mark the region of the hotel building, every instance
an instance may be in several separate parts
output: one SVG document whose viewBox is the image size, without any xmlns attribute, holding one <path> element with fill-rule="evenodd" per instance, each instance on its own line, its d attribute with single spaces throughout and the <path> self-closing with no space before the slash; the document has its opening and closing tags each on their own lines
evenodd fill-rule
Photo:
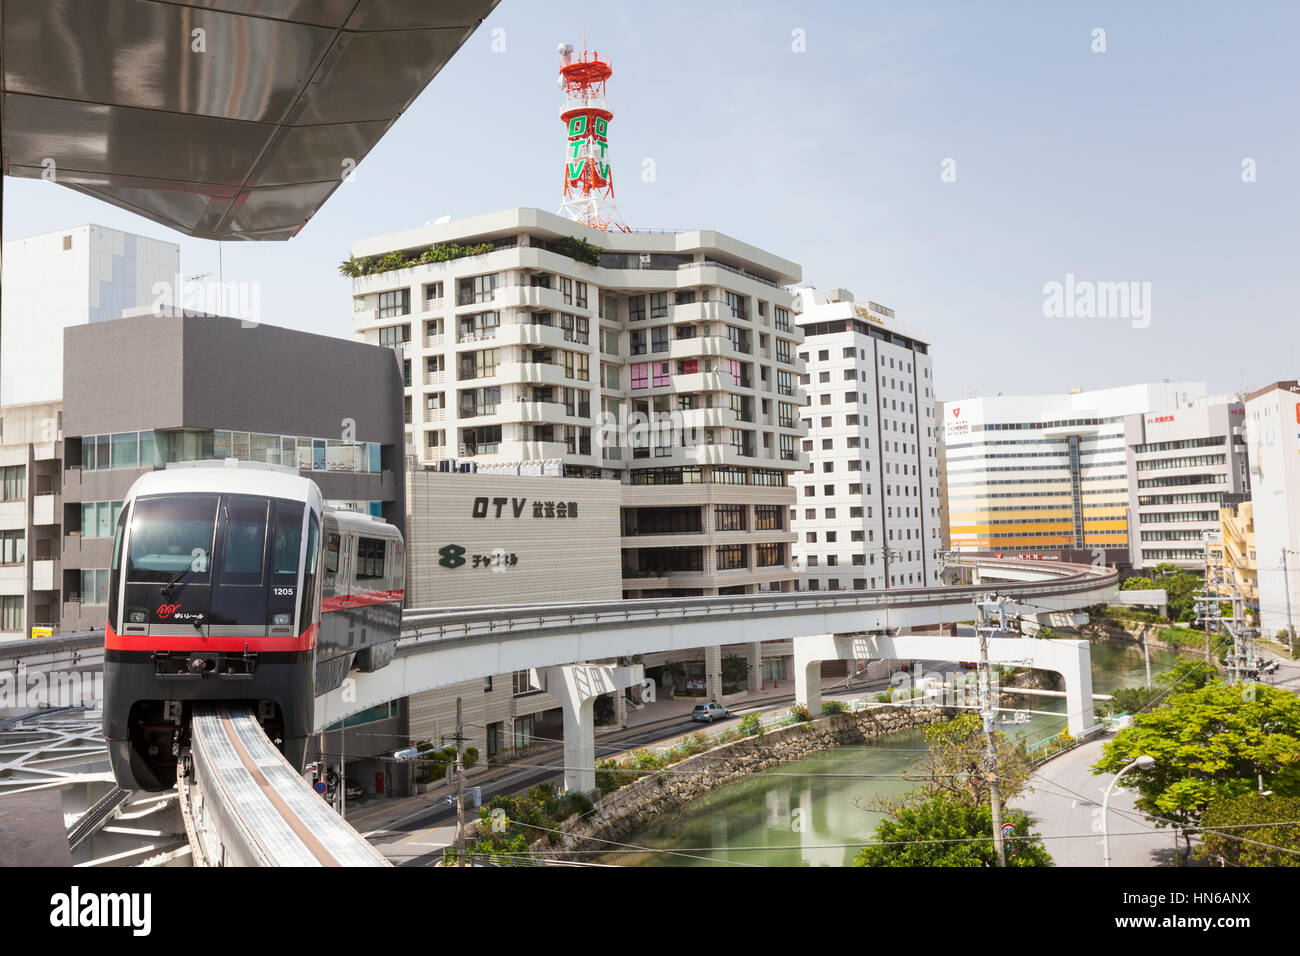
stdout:
<svg viewBox="0 0 1300 956">
<path fill-rule="evenodd" d="M 1130 447 L 1129 416 L 1157 412 L 1180 415 L 1206 396 L 1204 383 L 1155 383 L 1054 395 L 985 397 L 942 403 L 951 548 L 956 551 L 1004 553 L 1048 560 L 1104 560 L 1107 565 L 1129 565 L 1130 494 L 1130 449 L 1143 447 L 1140 435 Z M 1166 453 L 1149 449 L 1142 452 L 1143 460 Z"/>
<path fill-rule="evenodd" d="M 359 340 L 393 348 L 403 371 L 407 454 L 412 468 L 550 474 L 621 482 L 622 592 L 629 597 L 723 594 L 795 589 L 788 511 L 795 501 L 790 475 L 808 467 L 802 450 L 800 328 L 791 320 L 795 294 L 786 287 L 802 277 L 798 265 L 712 230 L 651 234 L 601 232 L 539 209 L 515 209 L 357 241 L 352 250 L 354 333 Z"/>
<path fill-rule="evenodd" d="M 791 526 L 798 536 L 794 547 L 803 587 L 809 590 L 871 589 L 889 587 L 932 586 L 939 583 L 938 554 L 942 550 L 936 406 L 929 343 L 916 329 L 899 321 L 892 309 L 870 301 L 855 301 L 852 293 L 839 288 L 825 295 L 810 288 L 801 290 L 797 324 L 806 337 L 799 355 L 808 367 L 801 380 L 811 400 L 801 413 L 809 435 L 801 441 L 810 461 L 809 469 L 793 478 L 799 496 L 791 512 Z"/>
</svg>

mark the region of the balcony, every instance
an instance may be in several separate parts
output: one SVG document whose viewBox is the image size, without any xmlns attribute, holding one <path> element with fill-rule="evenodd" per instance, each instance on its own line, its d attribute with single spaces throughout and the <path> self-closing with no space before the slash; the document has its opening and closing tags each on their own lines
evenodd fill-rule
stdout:
<svg viewBox="0 0 1300 956">
<path fill-rule="evenodd" d="M 56 591 L 61 572 L 58 561 L 51 559 L 47 560 L 35 560 L 31 562 L 32 574 L 32 590 L 37 591 Z"/>
<path fill-rule="evenodd" d="M 58 496 L 54 494 L 39 494 L 33 498 L 32 517 L 32 525 L 37 526 L 57 525 L 61 523 L 59 517 L 61 511 L 58 500 Z"/>
<path fill-rule="evenodd" d="M 563 365 L 551 363 L 511 362 L 502 364 L 497 367 L 497 376 L 504 380 L 532 384 L 571 385 L 580 384 L 573 379 L 566 378 Z"/>
<path fill-rule="evenodd" d="M 498 327 L 490 327 L 481 329 L 458 332 L 457 336 L 457 344 L 464 344 L 484 342 L 493 342 L 497 337 Z"/>
<path fill-rule="evenodd" d="M 425 386 L 444 385 L 446 373 L 440 370 L 436 371 L 426 371 L 423 380 Z"/>
<path fill-rule="evenodd" d="M 426 408 L 423 414 L 423 422 L 428 423 L 441 422 L 445 420 L 445 409 L 441 408 L 430 409 Z"/>
<path fill-rule="evenodd" d="M 423 301 L 422 309 L 422 313 L 425 314 L 440 312 L 445 308 L 448 303 L 447 299 L 445 297 L 434 299 L 427 299 Z"/>
<path fill-rule="evenodd" d="M 430 334 L 425 336 L 424 345 L 425 349 L 434 349 L 444 347 L 446 338 L 443 334 Z"/>
<path fill-rule="evenodd" d="M 681 323 L 718 322 L 723 320 L 723 307 L 721 302 L 694 302 L 670 307 L 669 318 L 674 323 Z M 730 310 L 725 314 L 730 315 Z"/>
</svg>

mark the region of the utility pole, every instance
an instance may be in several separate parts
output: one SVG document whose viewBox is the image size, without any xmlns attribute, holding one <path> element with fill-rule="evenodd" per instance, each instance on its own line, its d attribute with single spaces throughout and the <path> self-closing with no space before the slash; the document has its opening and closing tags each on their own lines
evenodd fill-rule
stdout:
<svg viewBox="0 0 1300 956">
<path fill-rule="evenodd" d="M 977 632 L 979 639 L 979 662 L 983 680 L 979 682 L 980 708 L 986 745 L 985 760 L 991 803 L 991 817 L 996 867 L 1005 867 L 1005 854 L 1002 830 L 1002 810 L 998 779 L 997 757 L 993 733 L 996 702 L 992 693 L 991 665 L 988 656 L 988 637 L 990 632 L 996 630 L 1005 631 L 1005 599 L 996 599 L 999 612 L 999 627 L 988 625 L 987 607 L 995 602 L 995 595 L 986 595 L 982 602 L 977 599 L 976 605 L 978 621 Z"/>
<path fill-rule="evenodd" d="M 1295 655 L 1295 649 L 1294 644 L 1295 632 L 1292 620 L 1291 600 L 1287 558 L 1288 551 L 1284 545 L 1282 552 L 1282 569 L 1284 581 L 1284 592 L 1286 600 L 1287 624 L 1290 656 L 1294 661 Z"/>
<path fill-rule="evenodd" d="M 456 783 L 456 802 L 457 824 L 456 832 L 457 866 L 462 867 L 466 865 L 465 853 L 466 831 L 464 815 L 465 792 L 464 783 L 463 744 L 465 739 L 463 735 L 462 698 L 458 697 L 456 703 L 456 731 L 455 735 L 456 757 L 454 768 Z"/>
</svg>

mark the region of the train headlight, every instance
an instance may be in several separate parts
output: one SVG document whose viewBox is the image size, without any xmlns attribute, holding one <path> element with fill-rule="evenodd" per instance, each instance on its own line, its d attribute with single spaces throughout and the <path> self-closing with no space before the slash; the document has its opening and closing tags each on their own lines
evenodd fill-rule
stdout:
<svg viewBox="0 0 1300 956">
<path fill-rule="evenodd" d="M 292 622 L 292 613 L 277 613 L 273 615 L 272 622 L 273 625 L 290 625 Z"/>
<path fill-rule="evenodd" d="M 147 620 L 147 613 L 142 610 L 130 610 L 128 613 L 128 621 L 131 623 L 145 623 Z"/>
</svg>

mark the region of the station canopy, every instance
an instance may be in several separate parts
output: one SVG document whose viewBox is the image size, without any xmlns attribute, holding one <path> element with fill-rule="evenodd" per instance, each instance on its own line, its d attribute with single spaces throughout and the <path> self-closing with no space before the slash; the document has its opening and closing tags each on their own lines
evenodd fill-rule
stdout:
<svg viewBox="0 0 1300 956">
<path fill-rule="evenodd" d="M 8 175 L 48 179 L 129 210 L 193 237 L 227 240 L 281 240 L 294 236 L 462 45 L 499 0 L 2 0 L 3 156 Z"/>
</svg>

